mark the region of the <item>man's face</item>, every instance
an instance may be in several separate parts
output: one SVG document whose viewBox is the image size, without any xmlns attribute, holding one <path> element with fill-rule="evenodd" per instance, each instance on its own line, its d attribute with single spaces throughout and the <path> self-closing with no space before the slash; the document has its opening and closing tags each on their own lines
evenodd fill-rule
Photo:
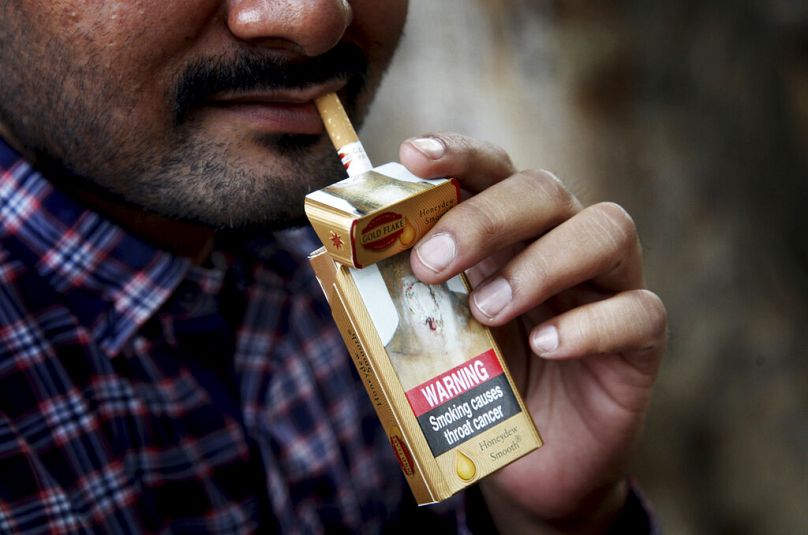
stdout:
<svg viewBox="0 0 808 535">
<path fill-rule="evenodd" d="M 342 171 L 312 103 L 313 96 L 337 89 L 356 121 L 362 117 L 399 40 L 408 1 L 402 0 L 277 0 L 186 0 L 179 2 L 148 0 L 89 2 L 82 0 L 11 0 L 0 7 L 0 130 L 41 165 L 82 177 L 138 205 L 162 214 L 197 220 L 216 226 L 264 225 L 278 227 L 301 219 L 303 194 L 340 178 Z"/>
</svg>

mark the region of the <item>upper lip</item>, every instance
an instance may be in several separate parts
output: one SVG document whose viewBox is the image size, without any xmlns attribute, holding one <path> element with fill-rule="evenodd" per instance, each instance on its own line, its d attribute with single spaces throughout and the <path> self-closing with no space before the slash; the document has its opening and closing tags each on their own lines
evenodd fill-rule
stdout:
<svg viewBox="0 0 808 535">
<path fill-rule="evenodd" d="M 324 83 L 296 89 L 270 90 L 265 91 L 223 92 L 215 94 L 209 99 L 216 104 L 305 104 L 325 94 L 338 91 L 346 85 L 347 80 L 335 80 Z"/>
</svg>

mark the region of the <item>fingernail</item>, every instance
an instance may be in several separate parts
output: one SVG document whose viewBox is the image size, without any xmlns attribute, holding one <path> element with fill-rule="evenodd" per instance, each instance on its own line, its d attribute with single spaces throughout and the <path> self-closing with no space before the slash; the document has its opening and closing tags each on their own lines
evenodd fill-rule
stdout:
<svg viewBox="0 0 808 535">
<path fill-rule="evenodd" d="M 456 247 L 455 242 L 451 235 L 444 233 L 440 233 L 435 235 L 419 245 L 415 250 L 415 252 L 420 261 L 429 269 L 437 273 L 446 268 L 456 256 Z"/>
<path fill-rule="evenodd" d="M 445 145 L 438 139 L 430 137 L 425 137 L 421 138 L 417 138 L 410 140 L 410 143 L 420 152 L 431 159 L 436 160 L 442 157 L 446 151 Z"/>
<path fill-rule="evenodd" d="M 486 317 L 493 319 L 512 299 L 512 290 L 510 285 L 503 277 L 498 277 L 476 290 L 473 294 L 473 299 L 476 306 Z"/>
<path fill-rule="evenodd" d="M 548 325 L 541 328 L 532 335 L 532 344 L 535 350 L 539 353 L 550 353 L 554 351 L 558 348 L 559 342 L 558 332 L 555 326 Z"/>
</svg>

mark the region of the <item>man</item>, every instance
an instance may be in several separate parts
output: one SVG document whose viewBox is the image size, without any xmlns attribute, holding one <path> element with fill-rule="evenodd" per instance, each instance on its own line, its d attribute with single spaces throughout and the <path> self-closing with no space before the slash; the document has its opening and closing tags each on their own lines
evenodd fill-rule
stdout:
<svg viewBox="0 0 808 535">
<path fill-rule="evenodd" d="M 406 1 L 363 0 L 138 2 L 14 1 L 3 3 L 0 38 L 0 279 L 0 532 L 132 532 L 375 531 L 428 521 L 431 509 L 410 510 L 391 456 L 304 261 L 315 244 L 304 231 L 269 232 L 302 223 L 302 195 L 335 180 L 339 168 L 311 101 L 324 92 L 338 90 L 357 121 L 363 116 L 397 43 L 406 15 Z M 474 317 L 498 329 L 512 372 L 548 444 L 481 483 L 458 511 L 458 520 L 477 528 L 490 521 L 503 533 L 542 532 L 598 533 L 637 520 L 637 504 L 625 478 L 630 452 L 639 434 L 665 341 L 665 307 L 643 285 L 640 248 L 630 217 L 611 203 L 584 208 L 550 173 L 516 170 L 503 150 L 456 134 L 439 133 L 403 142 L 400 161 L 420 176 L 455 176 L 475 195 L 444 216 L 413 251 L 412 270 L 423 282 L 438 283 L 467 268 L 477 287 L 469 299 Z"/>
</svg>

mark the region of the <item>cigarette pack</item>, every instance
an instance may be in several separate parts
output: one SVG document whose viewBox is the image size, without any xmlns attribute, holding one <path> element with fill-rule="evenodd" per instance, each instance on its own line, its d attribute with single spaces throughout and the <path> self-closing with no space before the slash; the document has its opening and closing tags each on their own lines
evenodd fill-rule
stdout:
<svg viewBox="0 0 808 535">
<path fill-rule="evenodd" d="M 389 163 L 341 181 L 306 195 L 305 210 L 316 233 L 330 254 L 339 261 L 354 267 L 364 267 L 408 249 L 447 211 L 459 202 L 460 192 L 457 182 L 452 179 L 425 180 L 412 175 L 401 164 Z"/>
<path fill-rule="evenodd" d="M 337 263 L 322 247 L 310 255 L 310 261 L 328 300 L 335 320 L 379 417 L 417 502 L 421 505 L 444 500 L 460 490 L 539 447 L 541 439 L 504 363 L 490 331 L 471 316 L 468 306 L 468 282 L 460 275 L 441 285 L 425 285 L 413 275 L 406 252 L 385 259 L 361 270 Z"/>
</svg>

